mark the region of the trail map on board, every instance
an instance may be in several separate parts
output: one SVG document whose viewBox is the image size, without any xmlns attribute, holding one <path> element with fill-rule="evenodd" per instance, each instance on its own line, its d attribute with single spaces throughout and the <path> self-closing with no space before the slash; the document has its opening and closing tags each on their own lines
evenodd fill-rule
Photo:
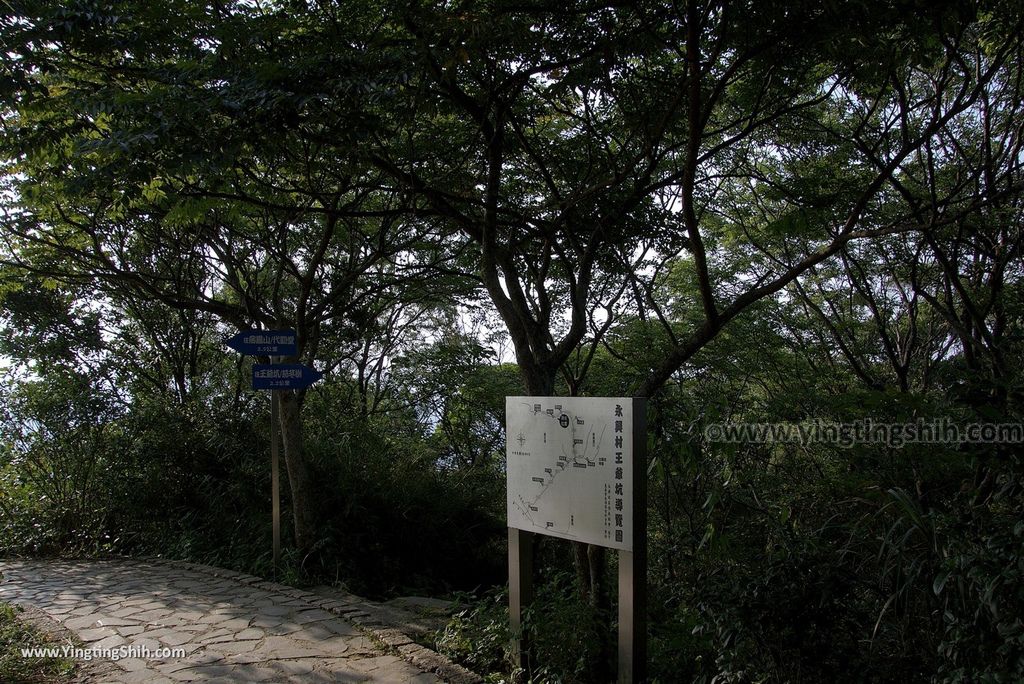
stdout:
<svg viewBox="0 0 1024 684">
<path fill-rule="evenodd" d="M 630 551 L 633 545 L 632 533 L 633 427 L 632 400 L 627 398 L 551 397 L 506 397 L 507 506 L 508 526 L 558 537 Z"/>
</svg>

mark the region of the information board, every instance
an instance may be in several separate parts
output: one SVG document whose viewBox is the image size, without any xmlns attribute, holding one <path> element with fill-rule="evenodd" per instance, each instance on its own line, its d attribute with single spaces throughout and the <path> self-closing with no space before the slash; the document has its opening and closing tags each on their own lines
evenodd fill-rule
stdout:
<svg viewBox="0 0 1024 684">
<path fill-rule="evenodd" d="M 633 399 L 627 398 L 554 397 L 506 397 L 507 513 L 509 527 L 627 551 L 633 551 L 633 467 L 634 459 L 633 430 Z"/>
</svg>

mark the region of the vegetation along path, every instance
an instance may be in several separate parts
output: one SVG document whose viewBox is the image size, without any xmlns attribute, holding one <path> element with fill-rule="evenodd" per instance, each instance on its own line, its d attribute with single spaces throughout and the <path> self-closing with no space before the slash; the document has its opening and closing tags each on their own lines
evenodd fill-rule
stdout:
<svg viewBox="0 0 1024 684">
<path fill-rule="evenodd" d="M 1 562 L 0 600 L 37 607 L 77 635 L 91 653 L 108 648 L 119 656 L 104 672 L 103 681 L 155 684 L 206 680 L 251 682 L 467 682 L 475 678 L 392 630 L 361 624 L 369 615 L 357 597 L 328 598 L 233 572 L 182 563 L 118 559 L 103 561 L 55 561 L 21 560 Z M 165 648 L 181 648 L 185 654 L 166 657 Z"/>
</svg>

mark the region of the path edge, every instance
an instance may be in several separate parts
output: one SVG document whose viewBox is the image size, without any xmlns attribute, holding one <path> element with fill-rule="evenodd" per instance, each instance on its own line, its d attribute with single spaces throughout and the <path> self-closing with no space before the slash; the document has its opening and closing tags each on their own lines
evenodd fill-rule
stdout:
<svg viewBox="0 0 1024 684">
<path fill-rule="evenodd" d="M 207 565 L 155 556 L 130 556 L 123 559 L 179 568 L 208 575 L 218 579 L 228 579 L 260 589 L 277 592 L 309 603 L 351 623 L 379 642 L 390 652 L 422 670 L 434 674 L 450 684 L 482 684 L 482 677 L 433 650 L 416 643 L 409 636 L 385 623 L 376 614 L 376 607 L 353 595 L 351 600 L 327 597 L 304 590 L 270 581 L 254 575 Z"/>
<path fill-rule="evenodd" d="M 18 608 L 15 619 L 38 631 L 45 638 L 47 647 L 60 648 L 67 645 L 77 649 L 88 648 L 77 634 L 40 608 L 31 604 L 15 601 L 10 603 Z M 73 684 L 87 684 L 92 682 L 113 681 L 121 672 L 111 660 L 95 658 L 88 660 L 70 657 L 76 664 L 76 670 L 69 681 Z"/>
</svg>

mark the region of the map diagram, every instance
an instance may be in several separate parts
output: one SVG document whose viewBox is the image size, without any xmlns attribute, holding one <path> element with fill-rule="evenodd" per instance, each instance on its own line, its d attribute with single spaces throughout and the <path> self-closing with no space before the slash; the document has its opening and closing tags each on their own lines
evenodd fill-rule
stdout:
<svg viewBox="0 0 1024 684">
<path fill-rule="evenodd" d="M 632 440 L 633 419 L 632 398 L 537 397 L 506 397 L 507 512 L 509 527 L 628 551 L 632 550 L 633 445 Z"/>
</svg>

